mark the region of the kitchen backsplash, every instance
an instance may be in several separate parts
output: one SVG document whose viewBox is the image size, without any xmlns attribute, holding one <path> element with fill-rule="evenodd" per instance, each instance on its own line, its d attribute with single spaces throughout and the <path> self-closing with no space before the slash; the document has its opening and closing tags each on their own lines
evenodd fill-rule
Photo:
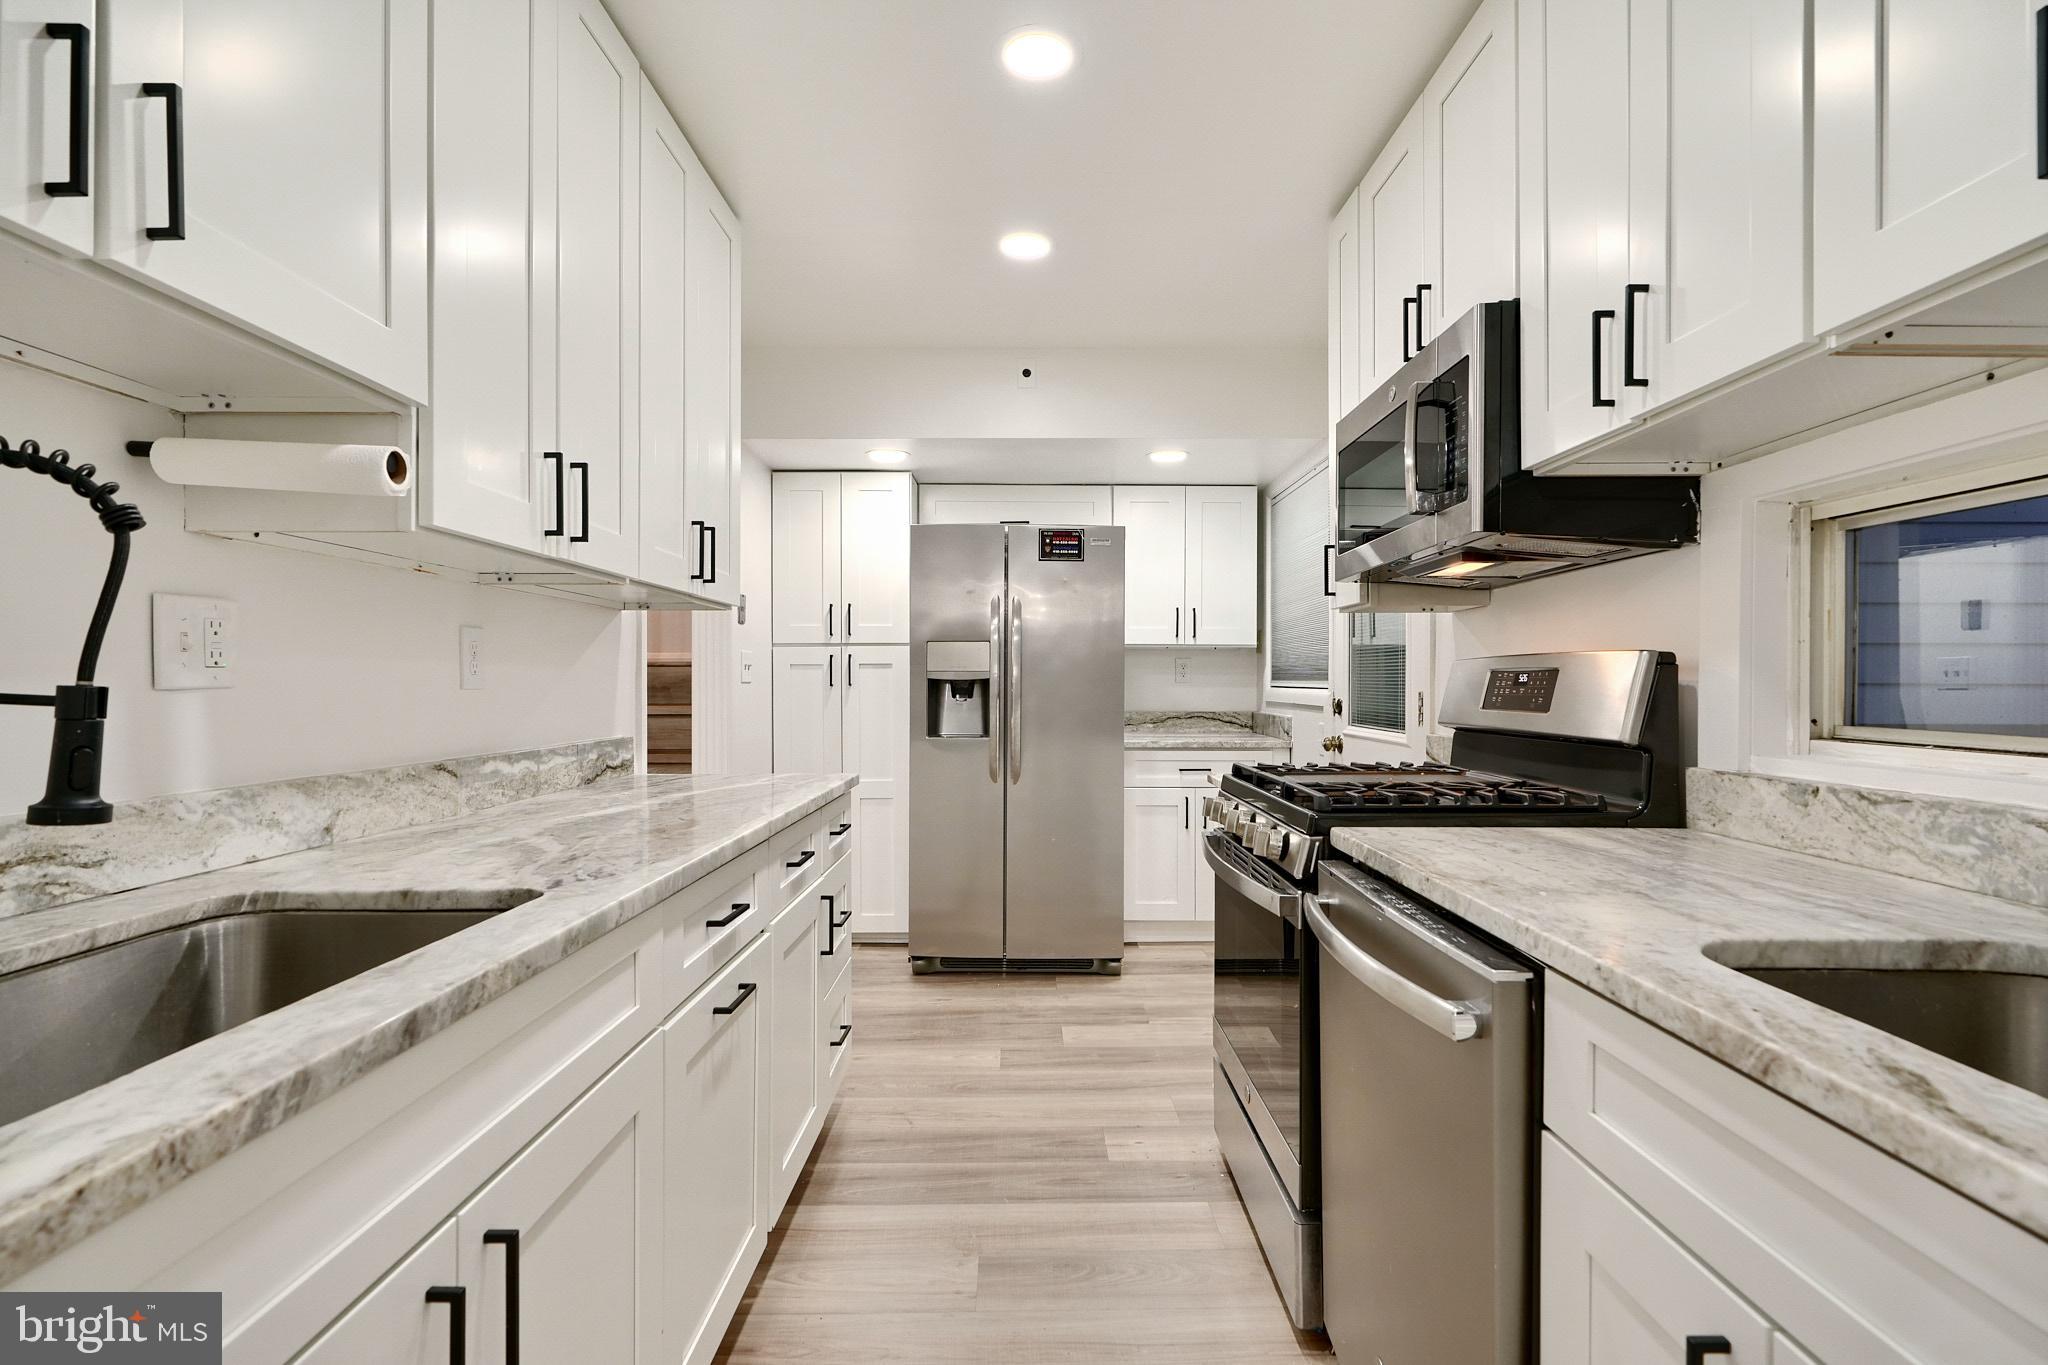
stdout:
<svg viewBox="0 0 2048 1365">
<path fill-rule="evenodd" d="M 28 827 L 18 815 L 0 821 L 0 918 L 256 860 L 442 820 L 632 772 L 633 740 L 622 737 L 515 752 L 484 755 L 156 797 L 117 806 L 113 824 L 82 827 Z"/>
<path fill-rule="evenodd" d="M 1699 830 L 2048 908 L 2048 810 L 1695 768 L 1688 775 L 1688 825 Z"/>
</svg>

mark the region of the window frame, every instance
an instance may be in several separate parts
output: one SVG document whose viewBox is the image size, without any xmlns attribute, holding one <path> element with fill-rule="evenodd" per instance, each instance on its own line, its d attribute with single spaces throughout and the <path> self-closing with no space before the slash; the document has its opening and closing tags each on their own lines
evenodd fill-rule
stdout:
<svg viewBox="0 0 2048 1365">
<path fill-rule="evenodd" d="M 1975 732 L 1859 725 L 1847 721 L 1847 694 L 1852 668 L 1847 551 L 1849 533 L 1868 527 L 2048 495 L 2048 473 L 1987 481 L 1981 472 L 1975 476 L 1952 476 L 1879 492 L 1801 504 L 1795 511 L 1795 527 L 1801 550 L 1794 561 L 1806 567 L 1800 589 L 1806 638 L 1803 696 L 1809 701 L 1809 752 L 1855 754 L 1928 752 L 2008 759 L 2048 758 L 2048 736 L 1997 736 Z"/>
<path fill-rule="evenodd" d="M 1326 632 L 1325 680 L 1322 686 L 1274 681 L 1274 654 L 1278 638 L 1273 608 L 1275 586 L 1274 555 L 1278 542 L 1273 523 L 1275 508 L 1281 498 L 1304 490 L 1312 482 L 1327 491 L 1331 464 L 1327 456 L 1317 456 L 1315 461 L 1264 495 L 1264 521 L 1263 602 L 1266 647 L 1263 652 L 1263 692 L 1267 705 L 1317 709 L 1326 713 L 1333 695 L 1329 677 L 1333 667 L 1328 649 L 1334 638 L 1334 632 Z"/>
</svg>

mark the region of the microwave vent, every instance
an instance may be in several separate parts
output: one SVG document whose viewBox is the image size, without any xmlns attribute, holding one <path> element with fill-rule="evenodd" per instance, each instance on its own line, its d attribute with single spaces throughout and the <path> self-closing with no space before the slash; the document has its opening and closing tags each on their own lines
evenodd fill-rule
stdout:
<svg viewBox="0 0 2048 1365">
<path fill-rule="evenodd" d="M 1505 534 L 1494 538 L 1492 546 L 1503 552 L 1536 555 L 1548 558 L 1600 558 L 1614 555 L 1614 545 L 1512 534 Z"/>
</svg>

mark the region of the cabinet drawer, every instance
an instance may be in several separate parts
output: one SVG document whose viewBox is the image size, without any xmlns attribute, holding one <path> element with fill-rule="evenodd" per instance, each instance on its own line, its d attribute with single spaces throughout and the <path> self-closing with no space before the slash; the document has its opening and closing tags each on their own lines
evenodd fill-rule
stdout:
<svg viewBox="0 0 2048 1365">
<path fill-rule="evenodd" d="M 852 861 L 843 859 L 821 878 L 813 894 L 819 925 L 819 962 L 817 984 L 820 1001 L 828 997 L 848 971 L 852 956 L 851 925 L 856 911 L 852 899 Z"/>
<path fill-rule="evenodd" d="M 855 836 L 853 795 L 849 793 L 828 807 L 823 818 L 821 838 L 821 860 L 828 865 L 852 848 Z"/>
<path fill-rule="evenodd" d="M 1923 1365 L 1966 1360 L 1975 1365 L 2016 1365 L 2048 1359 L 2048 1244 L 1725 1065 L 1555 974 L 1546 981 L 1545 1125 L 1817 1358 L 1863 1365 Z"/>
<path fill-rule="evenodd" d="M 841 973 L 825 1001 L 820 1015 L 821 1031 L 818 1056 L 819 1078 L 819 1103 L 821 1108 L 829 1106 L 843 1078 L 847 1060 L 852 1051 L 852 976 L 850 970 Z"/>
<path fill-rule="evenodd" d="M 1127 752 L 1125 759 L 1125 787 L 1212 787 L 1227 773 L 1234 762 L 1258 760 L 1264 756 L 1256 754 L 1235 755 L 1203 752 L 1138 754 Z"/>
<path fill-rule="evenodd" d="M 660 909 L 665 967 L 665 1007 L 672 1007 L 692 994 L 741 951 L 768 921 L 768 908 L 757 892 L 757 877 L 765 877 L 758 855 L 744 855 L 668 901 Z"/>
<path fill-rule="evenodd" d="M 823 826 L 815 816 L 785 831 L 772 842 L 769 860 L 762 877 L 764 899 L 770 902 L 775 913 L 787 907 L 814 881 L 825 865 Z M 771 888 L 773 895 L 764 894 Z"/>
</svg>

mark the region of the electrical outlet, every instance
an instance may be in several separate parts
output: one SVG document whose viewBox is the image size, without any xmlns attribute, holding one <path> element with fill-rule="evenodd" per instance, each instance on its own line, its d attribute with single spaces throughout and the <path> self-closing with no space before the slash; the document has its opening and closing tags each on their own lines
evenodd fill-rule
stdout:
<svg viewBox="0 0 2048 1365">
<path fill-rule="evenodd" d="M 1190 683 L 1191 667 L 1190 657 L 1177 655 L 1174 659 L 1174 682 L 1178 685 L 1184 685 Z"/>
<path fill-rule="evenodd" d="M 216 690 L 234 687 L 234 664 L 238 640 L 236 604 L 227 600 L 166 593 L 151 594 L 153 689 L 158 690 Z"/>
<path fill-rule="evenodd" d="M 484 688 L 483 659 L 483 629 L 479 626 L 461 626 L 459 632 L 459 685 L 462 690 L 480 690 Z"/>
<path fill-rule="evenodd" d="M 1974 656 L 1938 657 L 1937 690 L 1969 690 L 1973 685 Z"/>
</svg>

